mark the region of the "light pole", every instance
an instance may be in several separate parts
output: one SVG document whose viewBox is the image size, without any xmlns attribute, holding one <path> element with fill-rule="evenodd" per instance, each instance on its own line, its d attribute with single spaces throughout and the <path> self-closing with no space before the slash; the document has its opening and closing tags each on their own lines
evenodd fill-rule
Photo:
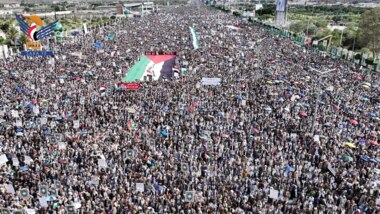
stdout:
<svg viewBox="0 0 380 214">
<path fill-rule="evenodd" d="M 306 36 L 310 35 L 309 34 L 309 27 L 310 21 L 308 17 L 307 29 Z"/>
<path fill-rule="evenodd" d="M 316 122 L 316 118 L 318 111 L 318 106 L 319 108 L 318 101 L 319 97 L 320 85 L 321 82 L 320 77 L 323 77 L 331 72 L 336 70 L 337 69 L 332 69 L 325 71 L 321 71 L 311 67 L 308 67 L 312 70 L 315 71 L 318 75 L 318 85 L 317 89 L 318 91 L 317 96 L 315 100 L 315 106 L 313 115 L 312 130 L 312 134 L 314 135 L 315 124 Z M 315 85 L 314 87 L 314 93 L 316 90 Z"/>
<path fill-rule="evenodd" d="M 356 37 L 355 35 L 353 42 L 353 44 L 352 51 L 355 52 L 355 47 Z"/>
<path fill-rule="evenodd" d="M 344 29 L 343 27 L 342 30 L 340 40 L 340 46 L 342 46 L 342 41 Z"/>
</svg>

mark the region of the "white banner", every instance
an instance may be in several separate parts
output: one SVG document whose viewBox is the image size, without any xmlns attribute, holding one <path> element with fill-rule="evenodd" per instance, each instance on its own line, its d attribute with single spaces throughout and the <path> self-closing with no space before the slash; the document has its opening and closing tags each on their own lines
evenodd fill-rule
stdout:
<svg viewBox="0 0 380 214">
<path fill-rule="evenodd" d="M 87 24 L 85 23 L 83 24 L 84 34 L 88 34 Z"/>
<path fill-rule="evenodd" d="M 0 46 L 0 59 L 3 59 L 4 58 L 3 51 L 3 46 Z"/>
<path fill-rule="evenodd" d="M 7 45 L 3 45 L 4 57 L 7 58 L 8 58 L 9 55 L 8 50 L 8 46 Z"/>
<path fill-rule="evenodd" d="M 144 183 L 136 183 L 136 192 L 144 192 Z"/>
<path fill-rule="evenodd" d="M 271 188 L 270 191 L 269 198 L 271 198 L 275 200 L 278 200 L 279 196 L 279 191 Z"/>
<path fill-rule="evenodd" d="M 201 83 L 202 81 L 202 85 L 220 85 L 221 83 L 221 79 L 219 78 L 202 78 Z"/>
</svg>

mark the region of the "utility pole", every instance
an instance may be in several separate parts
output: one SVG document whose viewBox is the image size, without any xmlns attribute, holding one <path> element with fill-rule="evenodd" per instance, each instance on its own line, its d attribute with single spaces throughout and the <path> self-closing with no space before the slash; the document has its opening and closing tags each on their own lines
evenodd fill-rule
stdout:
<svg viewBox="0 0 380 214">
<path fill-rule="evenodd" d="M 342 41 L 344 29 L 342 29 L 340 41 L 340 46 L 342 46 Z"/>
<path fill-rule="evenodd" d="M 142 17 L 143 17 L 144 11 L 144 2 L 142 2 L 141 7 L 142 7 L 141 16 Z"/>
<path fill-rule="evenodd" d="M 355 44 L 358 33 L 358 31 L 356 31 L 356 32 L 353 43 L 353 47 L 352 50 L 354 54 L 355 52 Z"/>
<path fill-rule="evenodd" d="M 317 72 L 318 76 L 318 85 L 317 89 L 314 86 L 314 93 L 317 90 L 319 91 L 315 94 L 317 95 L 315 101 L 315 106 L 313 115 L 312 130 L 312 134 L 314 135 L 316 119 L 317 119 L 318 110 L 319 104 L 318 104 L 320 92 L 320 87 L 321 81 L 320 77 L 324 77 L 325 75 L 330 73 L 331 72 L 337 70 L 335 69 L 328 70 L 323 72 L 314 68 L 310 67 L 308 67 L 312 70 L 316 72 Z"/>
</svg>

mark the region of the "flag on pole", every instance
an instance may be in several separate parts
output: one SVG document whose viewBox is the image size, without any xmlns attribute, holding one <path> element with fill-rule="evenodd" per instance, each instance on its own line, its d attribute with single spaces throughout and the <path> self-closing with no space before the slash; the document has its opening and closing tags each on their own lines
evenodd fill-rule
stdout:
<svg viewBox="0 0 380 214">
<path fill-rule="evenodd" d="M 189 27 L 190 29 L 190 30 L 192 37 L 192 43 L 195 50 L 199 48 L 198 34 L 193 27 Z"/>
<path fill-rule="evenodd" d="M 107 38 L 109 40 L 114 40 L 115 36 L 116 35 L 108 35 Z"/>
<path fill-rule="evenodd" d="M 186 75 L 187 71 L 187 69 L 185 68 L 181 68 L 181 73 L 182 75 Z"/>
<path fill-rule="evenodd" d="M 131 122 L 128 122 L 128 128 L 131 130 L 135 130 L 136 129 L 136 125 L 133 121 L 129 121 Z"/>
<path fill-rule="evenodd" d="M 105 91 L 106 90 L 106 86 L 104 85 L 100 85 L 99 87 L 99 91 Z"/>
</svg>

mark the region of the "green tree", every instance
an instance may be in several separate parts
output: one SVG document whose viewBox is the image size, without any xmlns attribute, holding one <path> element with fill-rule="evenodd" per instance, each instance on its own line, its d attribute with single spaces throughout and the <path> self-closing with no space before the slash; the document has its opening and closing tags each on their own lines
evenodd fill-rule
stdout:
<svg viewBox="0 0 380 214">
<path fill-rule="evenodd" d="M 338 47 L 340 46 L 340 42 L 342 31 L 337 29 L 334 29 L 332 32 L 332 42 L 333 46 Z"/>
<path fill-rule="evenodd" d="M 296 22 L 295 22 L 290 25 L 290 31 L 298 33 L 299 32 L 304 32 L 307 28 L 307 23 L 300 21 Z"/>
<path fill-rule="evenodd" d="M 63 25 L 68 25 L 69 23 L 69 22 L 66 18 L 62 18 L 61 20 L 60 18 L 60 23 Z"/>
<path fill-rule="evenodd" d="M 270 15 L 274 15 L 274 13 L 275 15 L 276 5 L 263 5 L 263 8 L 260 9 L 256 11 L 256 14 L 260 16 L 268 14 Z"/>
<path fill-rule="evenodd" d="M 1 30 L 6 33 L 7 32 L 8 32 L 10 26 L 8 22 L 6 22 L 2 24 L 1 23 L 0 28 Z"/>
<path fill-rule="evenodd" d="M 320 30 L 319 30 L 315 37 L 315 39 L 320 39 L 327 36 L 331 34 L 331 32 L 328 28 L 324 28 Z"/>
<path fill-rule="evenodd" d="M 18 31 L 13 27 L 11 27 L 8 32 L 8 36 L 9 40 L 15 42 L 15 38 L 16 39 L 18 35 Z"/>
<path fill-rule="evenodd" d="M 235 11 L 234 10 L 233 15 L 239 17 L 241 14 L 239 12 Z"/>
<path fill-rule="evenodd" d="M 377 56 L 375 55 L 380 52 L 380 8 L 374 8 L 363 13 L 361 17 L 362 17 L 362 19 L 359 25 L 361 42 L 366 45 L 366 47 L 370 48 L 373 54 L 373 56 Z"/>
<path fill-rule="evenodd" d="M 342 22 L 342 16 L 338 16 L 340 15 L 336 16 L 333 16 L 332 20 L 336 23 L 340 22 L 341 20 Z"/>
<path fill-rule="evenodd" d="M 316 26 L 319 28 L 326 28 L 328 23 L 327 20 L 323 19 L 321 19 L 316 22 Z"/>
<path fill-rule="evenodd" d="M 345 47 L 349 47 L 347 48 L 352 49 L 354 42 L 357 38 L 357 31 L 354 26 L 349 26 L 344 30 L 343 37 L 343 46 Z M 359 47 L 356 43 L 356 48 L 360 48 Z"/>
<path fill-rule="evenodd" d="M 25 43 L 26 45 L 27 37 L 26 35 L 22 33 L 20 37 L 18 39 L 18 44 L 16 45 L 23 46 Z"/>
<path fill-rule="evenodd" d="M 44 18 L 44 24 L 47 25 L 48 25 L 54 21 L 50 18 L 46 18 L 45 20 Z"/>
<path fill-rule="evenodd" d="M 260 20 L 265 20 L 272 19 L 275 17 L 269 14 L 265 14 L 261 16 L 260 15 Z"/>
<path fill-rule="evenodd" d="M 56 11 L 56 12 L 61 10 L 59 6 L 57 5 L 53 5 L 51 6 L 54 11 Z"/>
<path fill-rule="evenodd" d="M 309 35 L 315 35 L 317 33 L 318 29 L 316 25 L 309 23 L 309 24 L 308 28 L 306 25 L 306 30 L 305 28 L 304 33 L 307 33 Z"/>
</svg>

